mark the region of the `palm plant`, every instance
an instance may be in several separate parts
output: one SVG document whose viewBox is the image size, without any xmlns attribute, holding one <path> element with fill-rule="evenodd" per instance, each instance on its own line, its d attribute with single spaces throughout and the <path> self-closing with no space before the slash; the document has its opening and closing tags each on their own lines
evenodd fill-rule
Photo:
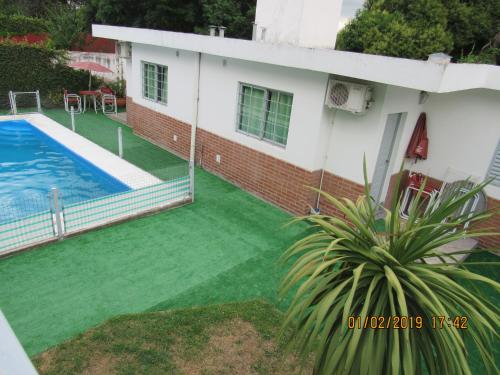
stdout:
<svg viewBox="0 0 500 375">
<path fill-rule="evenodd" d="M 292 222 L 307 222 L 314 227 L 313 232 L 290 247 L 283 256 L 284 261 L 293 263 L 280 288 L 281 296 L 293 295 L 283 327 L 293 332 L 291 343 L 301 354 L 315 353 L 315 373 L 322 374 L 471 374 L 467 359 L 466 339 L 476 346 L 489 373 L 497 371 L 491 351 L 494 340 L 498 340 L 499 309 L 481 295 L 472 284 L 483 282 L 498 291 L 500 286 L 497 282 L 470 271 L 462 264 L 453 262 L 432 264 L 428 260 L 436 257 L 450 261 L 454 255 L 480 251 L 474 250 L 443 254 L 438 247 L 462 238 L 494 235 L 486 230 L 468 230 L 463 227 L 468 222 L 477 222 L 492 216 L 492 211 L 471 216 L 456 214 L 457 210 L 487 184 L 482 183 L 467 193 L 450 194 L 442 201 L 434 200 L 424 209 L 421 189 L 409 209 L 409 217 L 405 223 L 399 217 L 400 199 L 394 199 L 384 219 L 385 230 L 379 230 L 375 213 L 381 208 L 370 199 L 365 167 L 365 194 L 354 202 L 347 199 L 337 199 L 324 192 L 322 196 L 346 216 L 347 222 L 331 216 L 315 215 L 295 218 Z M 458 280 L 471 284 L 465 288 Z M 394 191 L 399 190 L 400 175 Z M 403 325 L 407 325 L 407 329 L 395 329 Z"/>
</svg>

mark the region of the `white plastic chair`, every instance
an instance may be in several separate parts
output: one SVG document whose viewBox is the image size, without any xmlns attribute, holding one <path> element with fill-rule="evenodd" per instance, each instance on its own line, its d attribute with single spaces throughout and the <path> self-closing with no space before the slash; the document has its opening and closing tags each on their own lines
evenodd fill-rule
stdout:
<svg viewBox="0 0 500 375">
<path fill-rule="evenodd" d="M 102 94 L 102 106 L 103 114 L 117 114 L 117 109 L 116 96 L 112 94 Z"/>
<path fill-rule="evenodd" d="M 64 94 L 64 101 L 65 111 L 69 113 L 71 111 L 71 107 L 73 107 L 74 113 L 77 114 L 81 114 L 82 112 L 82 101 L 80 96 L 76 94 L 74 94 L 68 93 L 65 89 Z"/>
</svg>

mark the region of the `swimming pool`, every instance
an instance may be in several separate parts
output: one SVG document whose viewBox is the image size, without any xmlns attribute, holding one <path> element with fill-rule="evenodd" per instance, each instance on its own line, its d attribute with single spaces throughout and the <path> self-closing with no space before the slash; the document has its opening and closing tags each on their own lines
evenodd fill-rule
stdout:
<svg viewBox="0 0 500 375">
<path fill-rule="evenodd" d="M 130 187 L 110 175 L 47 135 L 25 120 L 11 120 L 9 121 L 0 121 L 0 223 L 20 218 L 49 209 L 48 193 L 52 187 L 57 187 L 65 204 L 70 204 L 130 190 Z"/>
</svg>

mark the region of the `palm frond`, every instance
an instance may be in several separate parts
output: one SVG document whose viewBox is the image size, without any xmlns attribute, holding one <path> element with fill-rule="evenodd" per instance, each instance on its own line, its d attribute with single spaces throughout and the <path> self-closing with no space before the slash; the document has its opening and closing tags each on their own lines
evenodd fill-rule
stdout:
<svg viewBox="0 0 500 375">
<path fill-rule="evenodd" d="M 458 281 L 481 283 L 499 292 L 500 284 L 488 278 L 470 271 L 460 263 L 429 264 L 425 261 L 432 257 L 438 257 L 446 262 L 459 255 L 484 251 L 479 249 L 442 254 L 440 247 L 462 238 L 473 238 L 499 234 L 486 230 L 467 230 L 465 224 L 484 221 L 495 213 L 488 212 L 471 215 L 457 213 L 461 207 L 486 186 L 487 182 L 482 183 L 467 192 L 459 191 L 444 198 L 431 200 L 424 208 L 421 187 L 409 208 L 409 219 L 404 223 L 399 216 L 400 198 L 398 194 L 402 171 L 395 184 L 391 209 L 385 209 L 385 231 L 378 231 L 375 214 L 379 208 L 370 196 L 366 166 L 364 164 L 365 194 L 354 202 L 347 199 L 338 199 L 324 192 L 317 191 L 347 219 L 345 220 L 325 215 L 298 216 L 293 222 L 308 222 L 314 231 L 291 246 L 282 256 L 282 262 L 290 267 L 280 286 L 280 296 L 293 295 L 284 324 L 284 329 L 293 328 L 294 335 L 291 344 L 302 356 L 315 352 L 315 370 L 317 374 L 443 374 L 471 374 L 465 340 L 475 344 L 489 374 L 498 371 L 490 351 L 494 340 L 498 340 L 500 309 L 480 294 L 466 288 Z M 435 327 L 437 317 L 467 317 L 468 329 L 453 326 Z M 395 329 L 388 322 L 395 317 L 406 317 L 413 320 L 413 328 Z M 379 317 L 386 329 L 370 329 L 371 317 Z M 418 316 L 421 320 L 421 327 L 417 328 L 414 321 Z M 349 328 L 354 317 L 359 326 Z M 479 266 L 484 262 L 470 263 Z"/>
</svg>

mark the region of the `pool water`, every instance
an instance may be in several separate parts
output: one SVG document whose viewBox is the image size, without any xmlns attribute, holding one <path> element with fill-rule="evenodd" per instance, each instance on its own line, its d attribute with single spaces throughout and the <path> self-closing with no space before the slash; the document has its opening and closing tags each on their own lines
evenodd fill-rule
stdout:
<svg viewBox="0 0 500 375">
<path fill-rule="evenodd" d="M 24 217 L 50 209 L 48 195 L 52 187 L 58 188 L 64 204 L 70 204 L 130 190 L 128 186 L 108 174 L 67 148 L 24 120 L 14 120 L 12 121 L 0 121 L 0 223 Z"/>
</svg>

